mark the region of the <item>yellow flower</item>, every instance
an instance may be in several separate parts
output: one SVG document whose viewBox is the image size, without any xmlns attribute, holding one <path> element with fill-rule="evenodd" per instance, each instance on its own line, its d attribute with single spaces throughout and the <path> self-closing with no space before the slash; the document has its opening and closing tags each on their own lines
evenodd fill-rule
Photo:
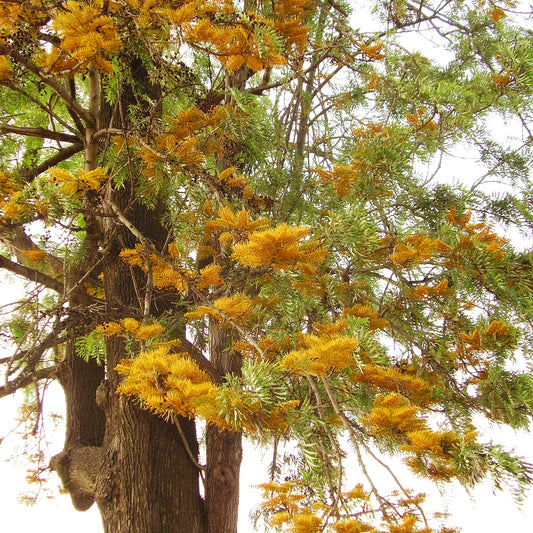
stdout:
<svg viewBox="0 0 533 533">
<path fill-rule="evenodd" d="M 238 244 L 234 248 L 233 257 L 245 266 L 271 266 L 276 270 L 285 270 L 292 267 L 303 265 L 314 265 L 322 263 L 326 256 L 326 251 L 313 243 L 300 241 L 309 234 L 309 228 L 282 224 L 273 229 L 253 233 L 247 242 Z"/>
</svg>

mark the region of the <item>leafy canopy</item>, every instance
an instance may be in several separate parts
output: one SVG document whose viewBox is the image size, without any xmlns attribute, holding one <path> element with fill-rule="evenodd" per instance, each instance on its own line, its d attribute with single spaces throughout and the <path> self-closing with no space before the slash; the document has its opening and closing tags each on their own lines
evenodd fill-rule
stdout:
<svg viewBox="0 0 533 533">
<path fill-rule="evenodd" d="M 533 312 L 532 252 L 508 236 L 514 231 L 531 238 L 531 99 L 533 91 L 533 39 L 513 1 L 375 1 L 370 15 L 361 2 L 296 0 L 250 1 L 79 0 L 13 0 L 0 3 L 0 69 L 1 113 L 0 234 L 5 268 L 45 288 L 4 321 L 3 332 L 20 349 L 7 363 L 5 393 L 28 384 L 27 375 L 52 378 L 64 342 L 76 335 L 81 356 L 105 359 L 104 339 L 126 338 L 130 357 L 115 368 L 124 378 L 116 393 L 131 397 L 159 416 L 199 417 L 228 431 L 237 431 L 273 449 L 270 481 L 263 484 L 262 513 L 271 528 L 302 533 L 319 531 L 413 533 L 449 530 L 423 513 L 423 497 L 398 484 L 396 493 L 384 494 L 366 466 L 376 460 L 396 478 L 380 453 L 398 455 L 415 473 L 442 484 L 456 479 L 468 487 L 490 476 L 497 486 L 506 481 L 519 493 L 532 481 L 532 467 L 477 432 L 478 420 L 527 429 L 533 407 L 533 378 L 528 370 Z M 101 243 L 93 260 L 86 255 L 93 220 L 125 226 L 137 242 L 119 253 L 137 280 L 138 308 L 90 314 L 112 300 L 101 275 L 101 260 L 109 250 Z M 113 202 L 111 191 L 131 190 L 169 234 L 164 248 L 158 247 L 129 219 L 128 207 Z M 223 377 L 206 371 L 207 338 L 212 327 L 224 330 L 229 357 L 242 358 L 240 371 Z M 521 138 L 501 140 L 491 125 L 500 118 L 521 129 Z M 451 155 L 466 148 L 476 162 L 473 172 L 454 165 Z M 132 57 L 144 67 L 153 91 L 135 85 Z M 71 312 L 88 317 L 84 324 L 60 328 Z M 360 469 L 358 485 L 346 487 L 347 467 Z M 183 331 L 197 347 L 195 358 L 182 347 Z M 173 303 L 162 313 L 155 302 L 163 296 Z M 86 162 L 92 145 L 99 149 L 94 165 Z M 120 106 L 125 92 L 130 95 L 128 109 Z M 71 301 L 73 287 L 85 296 Z M 38 351 L 48 333 L 55 339 Z M 90 87 L 96 78 L 102 94 Z"/>
</svg>

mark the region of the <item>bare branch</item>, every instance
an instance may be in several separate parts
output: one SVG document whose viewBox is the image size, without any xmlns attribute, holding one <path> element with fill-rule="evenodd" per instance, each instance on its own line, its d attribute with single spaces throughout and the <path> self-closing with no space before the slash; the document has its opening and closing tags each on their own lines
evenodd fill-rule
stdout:
<svg viewBox="0 0 533 533">
<path fill-rule="evenodd" d="M 57 292 L 62 294 L 64 291 L 64 285 L 59 281 L 35 269 L 22 265 L 0 255 L 0 268 L 3 268 L 23 277 L 28 280 L 40 284 Z"/>
<path fill-rule="evenodd" d="M 4 386 L 0 386 L 0 398 L 13 394 L 15 391 L 42 380 L 47 379 L 54 379 L 57 377 L 58 365 L 54 365 L 52 366 L 40 369 L 29 374 L 24 374 L 9 382 Z"/>
<path fill-rule="evenodd" d="M 37 137 L 50 139 L 58 141 L 76 143 L 80 143 L 80 138 L 74 135 L 50 130 L 43 128 L 31 128 L 14 126 L 7 124 L 0 124 L 0 131 L 4 133 L 12 133 L 25 136 Z"/>
<path fill-rule="evenodd" d="M 24 169 L 22 173 L 24 177 L 31 180 L 47 170 L 55 166 L 65 160 L 82 151 L 84 148 L 83 144 L 73 144 L 73 145 L 58 151 L 55 155 L 51 157 L 35 167 L 30 169 Z"/>
</svg>

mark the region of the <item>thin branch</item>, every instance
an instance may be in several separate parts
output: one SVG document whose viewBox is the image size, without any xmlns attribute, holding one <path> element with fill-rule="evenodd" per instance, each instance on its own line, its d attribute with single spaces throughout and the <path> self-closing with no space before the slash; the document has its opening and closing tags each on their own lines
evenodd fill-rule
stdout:
<svg viewBox="0 0 533 533">
<path fill-rule="evenodd" d="M 83 151 L 84 147 L 83 144 L 74 144 L 66 148 L 60 150 L 53 156 L 36 166 L 30 169 L 23 169 L 21 173 L 26 178 L 30 180 L 38 176 L 50 168 L 51 168 L 66 160 L 79 152 Z"/>
<path fill-rule="evenodd" d="M 79 133 L 84 131 L 83 125 L 79 121 L 79 117 L 77 123 L 76 121 L 76 126 L 80 125 L 82 128 L 77 130 L 66 121 L 53 112 L 53 110 L 45 105 L 38 99 L 33 96 L 24 90 L 20 87 L 16 86 L 10 79 L 9 81 L 3 82 L 2 85 L 15 92 L 23 96 L 27 100 L 35 104 L 47 114 L 51 121 L 55 121 L 54 120 L 63 125 L 64 128 L 70 130 L 75 136 Z"/>
<path fill-rule="evenodd" d="M 368 454 L 379 464 L 388 472 L 402 492 L 407 497 L 408 501 L 411 501 L 411 497 L 408 491 L 403 486 L 396 475 L 389 466 L 376 456 L 367 444 L 363 440 L 362 444 Z M 422 509 L 418 503 L 413 502 L 419 511 L 427 528 L 429 525 L 425 515 Z"/>
<path fill-rule="evenodd" d="M 195 291 L 195 294 L 201 298 L 202 304 L 212 309 L 226 321 L 244 337 L 256 350 L 262 359 L 265 355 L 264 352 L 257 343 L 254 338 L 249 335 L 235 320 L 219 309 L 215 305 L 210 302 L 202 295 Z"/>
<path fill-rule="evenodd" d="M 129 220 L 124 214 L 118 205 L 112 201 L 109 201 L 110 205 L 113 211 L 116 215 L 119 220 L 139 241 L 144 246 L 151 247 L 151 242 L 136 228 L 134 224 L 129 221 Z"/>
<path fill-rule="evenodd" d="M 335 449 L 338 465 L 338 477 L 336 490 L 331 507 L 327 513 L 326 520 L 332 515 L 342 502 L 343 467 L 342 456 L 343 458 L 343 453 L 337 440 L 328 426 L 328 424 L 324 424 L 324 429 Z M 315 396 L 320 417 L 324 420 L 326 419 L 324 407 L 320 393 L 316 384 L 312 377 L 308 374 L 306 374 L 306 378 Z M 329 467 L 327 473 L 331 487 L 331 490 L 335 489 L 330 476 Z"/>
<path fill-rule="evenodd" d="M 194 456 L 189 446 L 182 428 L 177 415 L 171 413 L 170 418 L 177 429 L 183 444 L 185 450 L 189 458 L 193 464 L 197 469 L 201 471 L 205 470 L 205 466 L 201 465 Z"/>
<path fill-rule="evenodd" d="M 97 140 L 101 137 L 108 135 L 120 135 L 124 134 L 124 131 L 120 129 L 116 128 L 104 128 L 97 131 L 92 135 L 91 140 L 93 141 Z"/>
<path fill-rule="evenodd" d="M 374 482 L 367 469 L 362 456 L 359 444 L 359 440 L 354 430 L 345 414 L 340 407 L 326 379 L 321 379 L 331 404 L 335 412 L 342 422 L 349 435 L 351 442 L 355 450 L 360 468 L 371 487 L 372 492 L 377 499 L 380 505 L 380 510 L 385 520 L 391 521 L 386 509 L 387 506 L 394 507 L 382 497 L 374 483 Z"/>
<path fill-rule="evenodd" d="M 46 75 L 44 72 L 22 54 L 18 51 L 11 48 L 7 44 L 0 43 L 0 53 L 11 57 L 22 66 L 37 76 L 42 81 L 55 91 L 58 96 L 64 101 L 68 108 L 72 110 L 75 113 L 88 125 L 95 126 L 95 118 L 74 99 L 56 79 Z"/>
<path fill-rule="evenodd" d="M 66 340 L 65 338 L 60 338 L 59 335 L 60 331 L 66 327 L 66 322 L 57 322 L 50 333 L 49 332 L 42 342 L 36 344 L 37 340 L 34 340 L 33 345 L 29 348 L 20 351 L 18 347 L 8 361 L 8 368 L 5 377 L 6 387 L 8 384 L 8 377 L 11 375 L 10 368 L 13 362 L 18 362 L 17 369 L 18 370 L 24 361 L 26 364 L 25 368 L 18 377 L 33 372 L 40 358 L 47 350 L 60 344 Z"/>
</svg>

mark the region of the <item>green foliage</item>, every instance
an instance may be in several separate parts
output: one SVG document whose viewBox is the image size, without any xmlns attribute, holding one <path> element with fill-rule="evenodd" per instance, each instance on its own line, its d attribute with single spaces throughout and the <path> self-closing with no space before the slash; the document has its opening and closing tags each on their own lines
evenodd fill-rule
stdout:
<svg viewBox="0 0 533 533">
<path fill-rule="evenodd" d="M 21 301 L 19 314 L 4 323 L 5 336 L 22 346 L 16 369 L 8 363 L 7 382 L 24 387 L 26 377 L 56 363 L 67 339 L 74 339 L 77 355 L 104 367 L 111 385 L 171 421 L 177 416 L 200 417 L 226 431 L 240 432 L 273 452 L 270 492 L 276 494 L 264 508 L 276 528 L 294 531 L 432 531 L 418 498 L 398 484 L 399 496 L 382 494 L 367 465 L 381 453 L 401 456 L 414 472 L 438 483 L 456 479 L 468 487 L 490 476 L 498 488 L 509 482 L 518 496 L 531 481 L 531 465 L 476 434 L 477 420 L 527 429 L 533 412 L 531 365 L 533 308 L 531 143 L 533 83 L 532 32 L 511 21 L 512 4 L 423 1 L 416 9 L 405 1 L 375 1 L 369 28 L 356 26 L 360 6 L 347 2 L 319 3 L 278 0 L 264 3 L 207 4 L 150 2 L 43 2 L 49 17 L 42 21 L 23 1 L 1 18 L 0 69 L 1 122 L 0 231 L 7 269 L 56 294 Z M 354 464 L 364 484 L 350 493 L 345 485 Z M 23 27 L 33 44 L 21 47 L 17 35 Z M 453 166 L 465 152 L 473 164 Z M 500 130 L 508 125 L 520 128 L 505 138 Z M 88 17 L 84 26 L 77 28 L 78 17 Z"/>
<path fill-rule="evenodd" d="M 76 339 L 76 351 L 79 356 L 85 360 L 88 361 L 92 359 L 96 360 L 100 364 L 105 363 L 106 349 L 103 335 L 95 331 L 93 331 L 86 335 Z"/>
</svg>

